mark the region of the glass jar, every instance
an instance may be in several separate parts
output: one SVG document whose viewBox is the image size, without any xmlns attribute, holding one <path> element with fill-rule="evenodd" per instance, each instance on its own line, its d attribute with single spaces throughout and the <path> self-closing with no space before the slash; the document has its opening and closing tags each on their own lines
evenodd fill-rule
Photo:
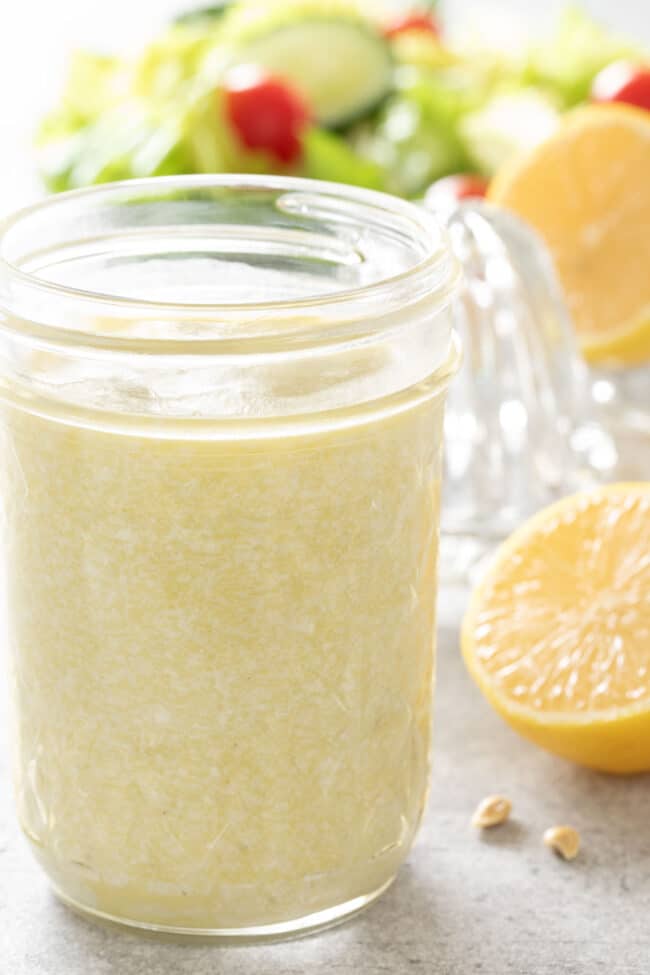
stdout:
<svg viewBox="0 0 650 975">
<path fill-rule="evenodd" d="M 287 935 L 342 918 L 373 900 L 391 882 L 410 847 L 425 805 L 429 765 L 443 394 L 458 359 L 451 325 L 457 268 L 442 234 L 423 209 L 385 196 L 335 185 L 267 177 L 184 177 L 118 184 L 52 198 L 5 221 L 0 244 L 2 479 L 17 804 L 22 828 L 60 898 L 85 912 L 135 926 L 169 932 L 240 938 Z"/>
</svg>

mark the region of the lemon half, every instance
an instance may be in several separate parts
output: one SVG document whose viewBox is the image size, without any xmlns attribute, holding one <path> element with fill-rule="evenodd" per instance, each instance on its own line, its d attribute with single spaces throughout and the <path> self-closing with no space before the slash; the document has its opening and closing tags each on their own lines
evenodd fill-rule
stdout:
<svg viewBox="0 0 650 975">
<path fill-rule="evenodd" d="M 462 649 L 468 669 L 491 704 L 514 729 L 544 748 L 586 766 L 619 774 L 650 770 L 650 483 L 614 484 L 571 496 L 537 514 L 506 541 L 473 596 L 463 624 Z"/>
<path fill-rule="evenodd" d="M 650 361 L 650 112 L 622 104 L 586 106 L 571 113 L 551 137 L 529 153 L 508 163 L 497 175 L 490 188 L 489 199 L 517 213 L 537 229 L 549 247 L 557 267 L 584 356 L 593 364 L 629 366 Z"/>
</svg>

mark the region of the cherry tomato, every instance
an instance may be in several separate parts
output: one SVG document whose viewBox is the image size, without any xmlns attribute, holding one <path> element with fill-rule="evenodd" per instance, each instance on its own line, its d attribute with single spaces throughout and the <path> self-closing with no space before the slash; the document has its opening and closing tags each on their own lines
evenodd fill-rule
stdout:
<svg viewBox="0 0 650 975">
<path fill-rule="evenodd" d="M 488 181 L 482 176 L 475 174 L 457 174 L 442 178 L 432 184 L 426 195 L 426 203 L 433 209 L 446 208 L 455 203 L 470 198 L 485 198 L 488 187 Z"/>
<path fill-rule="evenodd" d="M 430 14 L 408 14 L 397 18 L 386 25 L 383 32 L 386 38 L 391 39 L 408 32 L 413 31 L 423 31 L 432 34 L 437 37 L 440 35 L 440 27 L 436 19 Z"/>
<path fill-rule="evenodd" d="M 281 79 L 267 74 L 254 66 L 241 66 L 230 72 L 226 79 L 225 92 L 226 111 L 230 122 L 242 143 L 250 150 L 264 150 L 282 164 L 291 165 L 299 161 L 302 154 L 302 143 L 301 136 L 311 119 L 309 108 L 301 96 Z"/>
<path fill-rule="evenodd" d="M 650 67 L 644 67 L 627 62 L 619 61 L 606 66 L 596 77 L 592 87 L 592 99 L 597 102 L 620 102 L 636 106 L 643 109 L 650 110 Z"/>
</svg>

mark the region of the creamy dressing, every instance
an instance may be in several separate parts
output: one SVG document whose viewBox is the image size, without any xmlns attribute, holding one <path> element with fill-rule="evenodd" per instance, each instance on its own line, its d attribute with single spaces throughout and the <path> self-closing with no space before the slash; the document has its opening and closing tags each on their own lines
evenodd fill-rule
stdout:
<svg viewBox="0 0 650 975">
<path fill-rule="evenodd" d="M 138 923 L 181 929 L 231 929 L 282 923 L 371 894 L 390 881 L 408 851 L 425 803 L 429 766 L 442 393 L 421 386 L 417 395 L 372 411 L 348 409 L 343 426 L 317 428 L 295 417 L 291 435 L 264 420 L 258 435 L 239 440 L 204 434 L 200 440 L 167 430 L 164 439 L 146 418 L 131 426 L 118 417 L 114 430 L 7 400 L 1 412 L 6 463 L 4 491 L 17 744 L 16 781 L 21 824 L 59 892 L 86 908 Z"/>
</svg>

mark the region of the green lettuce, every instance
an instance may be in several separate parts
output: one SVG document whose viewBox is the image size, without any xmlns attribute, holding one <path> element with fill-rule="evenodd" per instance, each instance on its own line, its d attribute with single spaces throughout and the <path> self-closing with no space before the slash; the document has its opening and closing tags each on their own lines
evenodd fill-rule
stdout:
<svg viewBox="0 0 650 975">
<path fill-rule="evenodd" d="M 472 169 L 491 177 L 509 158 L 520 152 L 530 150 L 552 134 L 559 124 L 561 116 L 555 99 L 550 95 L 536 88 L 527 88 L 497 91 L 484 105 L 465 116 L 460 125 L 460 131 Z"/>
<path fill-rule="evenodd" d="M 343 138 L 331 132 L 312 127 L 306 134 L 304 142 L 304 154 L 303 165 L 304 175 L 312 178 L 352 184 L 367 188 L 381 190 L 385 189 L 385 174 L 378 164 L 354 151 Z"/>
<path fill-rule="evenodd" d="M 201 74 L 206 59 L 212 50 L 219 47 L 220 39 L 219 22 L 210 20 L 196 25 L 176 25 L 168 28 L 162 36 L 147 46 L 134 64 L 132 88 L 135 95 L 148 99 L 161 100 L 175 100 L 181 96 L 184 87 L 193 86 Z"/>
<path fill-rule="evenodd" d="M 565 10 L 553 35 L 547 40 L 532 48 L 525 73 L 525 83 L 532 85 L 538 85 L 548 89 L 558 97 L 565 108 L 573 107 L 588 99 L 593 80 L 600 70 L 615 60 L 629 58 L 637 60 L 644 56 L 640 48 L 597 23 L 578 7 L 570 7 Z"/>
<path fill-rule="evenodd" d="M 171 113 L 155 116 L 139 101 L 128 101 L 119 104 L 79 130 L 45 140 L 37 148 L 40 169 L 47 186 L 55 192 L 117 180 L 192 172 L 193 160 L 182 118 Z"/>
<path fill-rule="evenodd" d="M 484 95 L 463 73 L 461 65 L 432 71 L 407 70 L 401 77 L 399 93 L 392 96 L 376 118 L 352 131 L 348 136 L 358 152 L 374 161 L 385 173 L 385 185 L 390 192 L 407 197 L 418 197 L 434 181 L 440 177 L 467 169 L 470 161 L 460 128 L 461 121 L 470 110 L 480 103 Z"/>
</svg>

